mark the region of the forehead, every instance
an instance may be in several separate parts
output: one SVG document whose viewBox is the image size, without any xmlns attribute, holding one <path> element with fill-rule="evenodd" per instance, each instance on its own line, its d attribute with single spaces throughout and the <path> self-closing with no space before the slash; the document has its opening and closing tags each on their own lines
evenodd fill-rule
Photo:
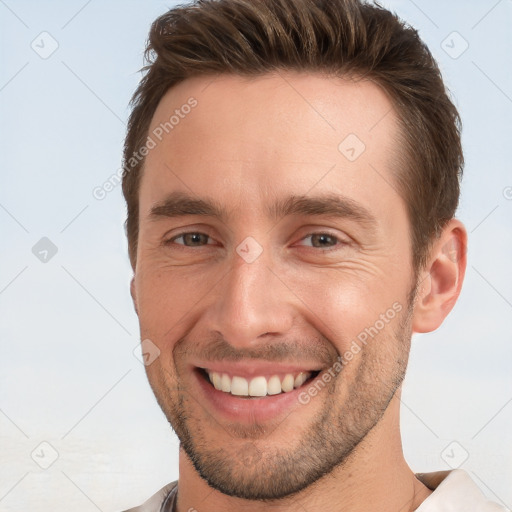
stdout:
<svg viewBox="0 0 512 512">
<path fill-rule="evenodd" d="M 338 192 L 368 203 L 375 201 L 375 193 L 380 194 L 383 209 L 396 207 L 397 192 L 394 188 L 392 175 L 397 147 L 397 124 L 395 112 L 386 94 L 371 81 L 360 81 L 294 72 L 278 72 L 251 78 L 229 75 L 198 77 L 186 80 L 169 90 L 158 105 L 149 130 L 155 146 L 148 152 L 141 187 L 141 213 L 168 193 L 179 189 L 202 197 L 216 196 L 226 201 L 244 201 L 248 208 L 265 200 L 291 194 L 303 195 L 315 187 L 316 192 Z"/>
</svg>

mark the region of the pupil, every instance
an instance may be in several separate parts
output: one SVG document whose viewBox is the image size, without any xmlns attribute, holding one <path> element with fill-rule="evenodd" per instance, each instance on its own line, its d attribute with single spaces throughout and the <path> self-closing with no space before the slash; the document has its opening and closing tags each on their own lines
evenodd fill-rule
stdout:
<svg viewBox="0 0 512 512">
<path fill-rule="evenodd" d="M 320 242 L 320 245 L 333 245 L 332 241 L 332 237 L 329 235 L 321 234 L 323 235 L 315 235 L 317 241 Z M 329 243 L 329 240 L 331 240 L 331 243 Z"/>
<path fill-rule="evenodd" d="M 195 245 L 200 243 L 201 241 L 201 237 L 202 235 L 198 233 L 188 234 L 189 243 L 190 242 Z"/>
</svg>

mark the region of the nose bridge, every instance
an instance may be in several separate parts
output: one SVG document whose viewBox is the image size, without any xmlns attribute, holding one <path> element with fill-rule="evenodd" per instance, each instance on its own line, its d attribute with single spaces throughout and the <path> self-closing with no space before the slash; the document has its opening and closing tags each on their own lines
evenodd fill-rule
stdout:
<svg viewBox="0 0 512 512">
<path fill-rule="evenodd" d="M 216 299 L 216 303 L 212 305 L 211 324 L 209 328 L 220 332 L 226 341 L 234 346 L 250 346 L 256 343 L 259 336 L 269 333 L 283 333 L 290 329 L 293 320 L 289 294 L 282 283 L 277 279 L 272 270 L 272 259 L 266 251 L 261 252 L 255 259 L 245 258 L 243 251 L 245 245 L 241 244 L 231 258 L 229 272 L 222 281 Z"/>
</svg>

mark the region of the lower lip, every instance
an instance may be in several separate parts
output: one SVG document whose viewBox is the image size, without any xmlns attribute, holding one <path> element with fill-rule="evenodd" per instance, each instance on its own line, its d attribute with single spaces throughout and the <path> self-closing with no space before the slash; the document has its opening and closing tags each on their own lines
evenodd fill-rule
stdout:
<svg viewBox="0 0 512 512">
<path fill-rule="evenodd" d="M 314 381 L 308 380 L 301 386 L 291 391 L 259 398 L 241 398 L 226 392 L 215 389 L 212 384 L 204 378 L 202 374 L 199 370 L 194 370 L 194 374 L 202 393 L 209 405 L 209 409 L 214 409 L 215 413 L 219 414 L 233 422 L 248 424 L 261 423 L 287 416 L 296 407 L 302 406 L 298 399 L 299 395 Z"/>
</svg>

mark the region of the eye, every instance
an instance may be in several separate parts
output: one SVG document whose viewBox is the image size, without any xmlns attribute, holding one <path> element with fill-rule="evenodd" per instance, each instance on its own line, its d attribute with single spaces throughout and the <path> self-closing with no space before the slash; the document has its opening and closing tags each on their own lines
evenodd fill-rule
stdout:
<svg viewBox="0 0 512 512">
<path fill-rule="evenodd" d="M 347 243 L 339 238 L 329 233 L 324 233 L 320 232 L 318 233 L 312 233 L 303 238 L 301 242 L 308 240 L 310 240 L 310 243 L 300 244 L 298 245 L 305 245 L 310 247 L 319 248 L 324 248 L 328 249 L 332 247 L 339 245 L 347 245 Z"/>
<path fill-rule="evenodd" d="M 186 232 L 188 233 L 183 233 L 172 238 L 166 242 L 166 245 L 173 243 L 177 243 L 179 245 L 183 245 L 187 247 L 194 247 L 206 245 L 211 245 L 212 242 L 208 243 L 208 240 L 212 240 L 209 236 L 203 233 L 197 232 Z"/>
</svg>

